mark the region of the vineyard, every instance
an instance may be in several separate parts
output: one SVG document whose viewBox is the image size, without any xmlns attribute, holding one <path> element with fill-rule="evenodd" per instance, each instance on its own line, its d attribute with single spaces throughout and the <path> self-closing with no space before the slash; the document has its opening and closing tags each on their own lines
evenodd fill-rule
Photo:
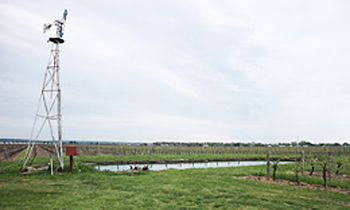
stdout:
<svg viewBox="0 0 350 210">
<path fill-rule="evenodd" d="M 156 156 L 164 160 L 167 156 L 181 158 L 189 158 L 181 161 L 174 160 L 176 162 L 196 162 L 192 157 L 200 157 L 197 155 L 203 155 L 203 157 L 196 161 L 235 160 L 238 156 L 244 159 L 255 159 L 266 160 L 268 152 L 271 162 L 271 174 L 273 168 L 278 166 L 277 165 L 278 160 L 298 160 L 292 168 L 303 174 L 305 170 L 315 170 L 314 176 L 319 176 L 322 170 L 335 172 L 337 174 L 343 174 L 343 177 L 339 176 L 337 178 L 344 181 L 350 181 L 350 177 L 348 176 L 350 169 L 350 147 L 186 147 L 182 146 L 178 147 L 173 146 L 169 147 L 153 146 L 136 146 L 114 145 L 78 145 L 77 148 L 79 155 L 86 156 L 104 155 L 119 156 L 128 156 L 129 158 L 135 156 L 149 156 L 149 160 L 152 156 Z M 133 162 L 134 161 L 113 161 L 111 162 L 124 164 Z M 110 160 L 105 162 L 105 164 L 111 163 Z M 169 160 L 165 162 L 175 162 L 173 160 Z M 103 164 L 103 161 L 97 161 L 98 163 Z M 147 163 L 147 161 L 142 162 Z"/>
<path fill-rule="evenodd" d="M 350 147 L 171 147 L 151 146 L 153 147 L 145 146 L 135 146 L 113 145 L 78 145 L 77 150 L 78 154 L 83 155 L 96 155 L 100 154 L 111 155 L 140 155 L 155 156 L 178 155 L 193 155 L 197 154 L 218 155 L 244 154 L 259 155 L 265 155 L 268 149 L 271 155 L 288 156 L 299 156 L 303 150 L 306 155 L 327 155 L 332 154 L 335 156 L 346 155 L 350 155 Z"/>
<path fill-rule="evenodd" d="M 268 149 L 270 154 L 276 156 L 284 156 L 291 157 L 295 156 L 299 157 L 303 150 L 306 156 L 324 156 L 334 155 L 332 156 L 350 155 L 350 147 L 195 147 L 173 146 L 169 147 L 155 146 L 116 145 L 76 145 L 78 155 L 83 156 L 108 155 L 119 156 L 139 155 L 150 156 L 161 156 L 174 155 L 178 156 L 185 155 L 196 155 L 200 154 L 207 155 L 235 155 L 240 154 L 245 155 L 266 155 Z M 0 160 L 10 159 L 25 151 L 27 144 L 18 144 L 10 145 L 2 144 L 0 147 Z M 47 156 L 51 154 L 55 154 L 54 146 L 50 144 L 37 144 L 38 149 L 33 151 L 39 153 L 39 156 Z M 65 151 L 65 145 L 64 147 L 64 153 Z"/>
</svg>

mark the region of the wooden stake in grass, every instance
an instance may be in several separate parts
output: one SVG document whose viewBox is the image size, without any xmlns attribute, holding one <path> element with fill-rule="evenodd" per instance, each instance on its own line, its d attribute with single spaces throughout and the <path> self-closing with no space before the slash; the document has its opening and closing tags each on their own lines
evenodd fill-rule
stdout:
<svg viewBox="0 0 350 210">
<path fill-rule="evenodd" d="M 270 152 L 271 151 L 267 150 L 267 180 L 271 179 L 270 178 Z"/>
<path fill-rule="evenodd" d="M 8 160 L 7 148 L 5 147 L 3 148 L 5 160 Z"/>
<path fill-rule="evenodd" d="M 298 185 L 300 184 L 298 176 L 299 170 L 300 169 L 296 169 L 295 173 L 296 177 L 296 181 Z"/>
<path fill-rule="evenodd" d="M 50 167 L 51 175 L 53 175 L 53 163 L 51 155 L 50 156 Z"/>
<path fill-rule="evenodd" d="M 333 157 L 331 152 L 330 154 L 330 166 L 328 171 L 329 177 L 330 180 L 331 178 L 331 177 L 333 170 Z"/>
<path fill-rule="evenodd" d="M 302 175 L 306 174 L 305 173 L 305 152 L 306 151 L 302 150 Z"/>
<path fill-rule="evenodd" d="M 273 163 L 273 179 L 275 182 L 276 178 L 276 172 L 279 161 L 278 159 L 277 161 Z"/>
<path fill-rule="evenodd" d="M 294 166 L 296 178 L 297 185 L 301 184 L 300 183 L 299 181 L 299 177 L 298 174 L 299 176 L 300 167 L 300 163 L 299 162 L 295 162 L 295 166 Z"/>
</svg>

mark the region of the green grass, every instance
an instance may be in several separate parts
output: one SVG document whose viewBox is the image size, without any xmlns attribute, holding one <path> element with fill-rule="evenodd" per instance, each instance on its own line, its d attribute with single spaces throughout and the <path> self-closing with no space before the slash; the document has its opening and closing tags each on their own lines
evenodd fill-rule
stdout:
<svg viewBox="0 0 350 210">
<path fill-rule="evenodd" d="M 7 162 L 9 161 L 0 162 L 0 209 L 350 209 L 349 195 L 335 193 L 281 185 L 250 180 L 238 179 L 234 177 L 243 175 L 264 173 L 264 166 L 255 166 L 231 168 L 171 170 L 156 172 L 151 171 L 119 174 L 111 172 L 98 172 L 91 166 L 75 163 L 73 174 L 65 173 L 52 176 L 47 172 L 41 172 L 23 175 L 18 171 L 22 161 Z M 280 165 L 279 169 L 287 171 L 289 166 Z M 38 159 L 39 162 L 46 162 L 46 159 Z"/>
<path fill-rule="evenodd" d="M 231 158 L 260 158 L 264 157 L 263 155 L 249 154 L 221 155 L 195 154 L 193 155 L 178 155 L 156 156 L 137 155 L 119 156 L 106 155 L 86 156 L 78 156 L 74 157 L 74 169 L 78 171 L 79 170 L 84 170 L 85 165 L 80 163 L 91 161 L 94 162 L 105 162 L 120 161 L 131 160 L 135 161 L 146 160 L 161 160 L 184 159 L 208 159 Z M 282 174 L 288 171 L 289 172 L 294 171 L 295 164 L 291 164 L 281 165 L 279 163 L 277 173 L 277 178 L 286 180 L 295 181 L 295 174 Z M 245 168 L 245 173 L 240 173 L 240 175 L 266 175 L 266 167 L 264 166 L 250 169 Z M 299 181 L 314 184 L 323 184 L 323 179 L 320 177 L 311 177 L 307 176 L 308 172 L 307 171 L 305 176 L 299 175 Z M 4 168 L 4 170 L 8 170 L 15 172 L 19 171 L 23 158 L 18 158 L 18 160 L 13 162 L 3 162 L 4 166 L 8 165 L 9 164 L 13 166 L 18 165 L 15 167 L 11 167 L 8 169 Z M 327 185 L 333 187 L 341 187 L 350 189 L 350 182 L 342 182 L 327 180 Z M 33 164 L 48 164 L 49 158 L 47 157 L 43 157 L 39 158 L 35 158 Z M 69 157 L 64 156 L 65 166 L 67 171 L 69 167 Z M 315 171 L 322 171 L 321 166 L 315 162 Z M 308 163 L 305 163 L 305 170 L 310 171 L 312 166 Z M 350 174 L 350 170 L 340 170 L 340 174 Z M 284 156 L 271 156 L 277 158 L 287 158 Z M 349 165 L 348 161 L 343 161 L 344 165 Z M 272 175 L 272 165 L 273 161 L 271 163 L 271 177 Z M 348 160 L 349 158 L 344 156 L 343 159 Z M 53 159 L 57 162 L 57 158 Z M 237 168 L 236 172 L 240 170 Z M 0 173 L 2 169 L 0 167 Z"/>
</svg>

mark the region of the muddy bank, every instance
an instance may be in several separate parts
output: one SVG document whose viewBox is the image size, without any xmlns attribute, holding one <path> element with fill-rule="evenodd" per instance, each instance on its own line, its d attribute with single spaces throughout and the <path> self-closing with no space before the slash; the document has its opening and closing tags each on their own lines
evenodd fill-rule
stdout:
<svg viewBox="0 0 350 210">
<path fill-rule="evenodd" d="M 160 160 L 137 160 L 139 161 L 134 160 L 114 161 L 89 161 L 83 162 L 88 164 L 107 165 L 112 165 L 141 164 L 155 164 L 160 163 L 158 164 L 173 163 L 186 163 L 205 162 L 209 162 L 230 161 L 266 161 L 266 158 L 216 158 L 218 159 L 212 158 L 214 159 L 180 159 Z M 300 161 L 300 158 L 284 158 L 278 160 L 282 161 Z M 274 161 L 275 161 L 279 158 L 272 158 L 269 160 Z"/>
</svg>

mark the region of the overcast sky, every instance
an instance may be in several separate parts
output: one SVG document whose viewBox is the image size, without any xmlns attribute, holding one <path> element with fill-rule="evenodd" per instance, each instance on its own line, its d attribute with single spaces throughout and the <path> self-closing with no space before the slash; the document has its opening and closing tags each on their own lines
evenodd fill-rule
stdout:
<svg viewBox="0 0 350 210">
<path fill-rule="evenodd" d="M 52 33 L 42 34 L 43 25 L 61 17 L 64 9 L 69 9 L 64 35 L 65 43 L 60 46 L 61 86 L 62 90 L 63 140 L 107 140 L 140 142 L 159 141 L 184 141 L 257 142 L 270 143 L 295 141 L 298 137 L 315 143 L 324 142 L 350 142 L 350 1 L 226 1 L 182 0 L 164 1 L 139 0 L 117 1 L 34 1 L 0 0 L 0 138 L 29 138 L 51 47 L 46 41 Z M 41 139 L 50 139 L 42 135 Z"/>
</svg>

